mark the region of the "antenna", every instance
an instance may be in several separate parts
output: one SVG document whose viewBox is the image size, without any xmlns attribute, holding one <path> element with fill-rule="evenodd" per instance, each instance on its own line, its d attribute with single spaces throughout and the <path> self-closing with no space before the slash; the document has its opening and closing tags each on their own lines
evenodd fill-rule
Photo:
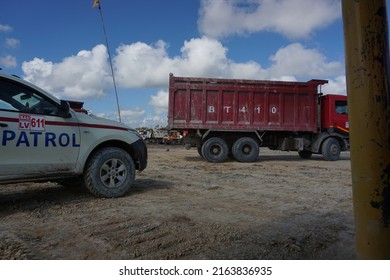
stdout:
<svg viewBox="0 0 390 280">
<path fill-rule="evenodd" d="M 103 17 L 100 1 L 101 0 L 94 0 L 92 7 L 93 8 L 94 8 L 98 7 L 100 14 L 102 25 L 103 30 L 108 54 L 110 65 L 112 76 L 115 93 L 117 106 L 117 110 L 118 114 L 119 122 L 121 122 L 121 118 L 119 104 L 117 89 L 116 84 L 112 62 L 111 56 L 109 48 L 108 40 L 104 22 Z"/>
</svg>

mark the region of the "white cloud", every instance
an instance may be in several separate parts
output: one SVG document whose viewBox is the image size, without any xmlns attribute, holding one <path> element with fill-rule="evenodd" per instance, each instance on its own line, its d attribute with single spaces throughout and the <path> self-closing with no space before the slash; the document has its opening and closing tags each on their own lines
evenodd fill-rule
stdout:
<svg viewBox="0 0 390 280">
<path fill-rule="evenodd" d="M 333 77 L 344 73 L 344 66 L 341 62 L 335 61 L 327 62 L 325 56 L 316 49 L 308 49 L 298 43 L 294 43 L 279 49 L 275 54 L 270 57 L 272 64 L 268 70 L 271 77 L 278 79 L 282 76 L 289 75 L 297 77 L 310 78 Z"/>
<path fill-rule="evenodd" d="M 117 54 L 114 58 L 113 61 L 115 65 L 115 75 L 119 84 L 124 87 L 149 87 L 160 86 L 167 83 L 163 81 L 168 78 L 169 71 L 173 69 L 173 60 L 169 58 L 166 49 L 166 45 L 162 40 L 153 45 L 149 45 L 139 42 L 129 45 L 122 45 L 116 49 Z"/>
<path fill-rule="evenodd" d="M 169 113 L 168 112 L 168 92 L 166 91 L 162 91 L 162 90 L 158 92 L 157 93 L 156 95 L 152 95 L 150 99 L 149 105 L 151 105 L 154 109 L 156 115 L 165 114 Z"/>
<path fill-rule="evenodd" d="M 117 86 L 121 88 L 156 88 L 156 93 L 150 97 L 149 103 L 153 108 L 155 116 L 147 117 L 157 122 L 166 119 L 168 104 L 168 92 L 160 89 L 168 87 L 169 73 L 173 73 L 177 76 L 187 76 L 227 78 L 303 81 L 314 79 L 329 79 L 330 81 L 326 88 L 334 93 L 345 92 L 344 66 L 339 61 L 329 61 L 319 50 L 307 48 L 301 44 L 295 43 L 282 47 L 269 57 L 270 65 L 265 69 L 257 61 L 236 62 L 228 57 L 228 50 L 220 41 L 206 37 L 190 39 L 184 42 L 180 55 L 172 57 L 168 55 L 167 46 L 162 40 L 152 45 L 139 42 L 128 45 L 121 45 L 117 50 L 116 55 L 113 59 Z M 24 62 L 22 67 L 26 79 L 63 98 L 75 99 L 94 98 L 101 98 L 112 85 L 112 79 L 106 49 L 103 45 L 98 45 L 90 51 L 86 50 L 80 51 L 77 55 L 65 58 L 61 62 L 56 63 L 36 58 L 28 62 Z M 139 118 L 145 118 L 145 110 L 138 108 L 126 110 L 122 109 L 123 118 L 128 125 L 140 125 Z M 139 120 L 136 124 L 133 120 Z"/>
<path fill-rule="evenodd" d="M 164 42 L 160 41 L 154 45 L 149 45 L 139 42 L 129 45 L 122 45 L 117 50 L 117 54 L 114 60 L 115 71 L 118 84 L 123 87 L 167 87 L 168 81 L 169 73 L 173 73 L 178 76 L 227 77 L 257 78 L 266 76 L 263 68 L 257 63 L 252 61 L 241 63 L 234 62 L 227 57 L 227 48 L 223 46 L 221 42 L 205 37 L 200 38 L 194 38 L 185 42 L 181 50 L 181 56 L 169 57 L 167 50 L 167 46 Z"/>
<path fill-rule="evenodd" d="M 9 32 L 13 30 L 13 29 L 12 27 L 8 25 L 0 24 L 0 32 Z"/>
<path fill-rule="evenodd" d="M 145 110 L 140 108 L 137 108 L 133 109 L 120 109 L 121 117 L 137 117 L 144 116 L 145 114 Z"/>
<path fill-rule="evenodd" d="M 90 51 L 82 50 L 75 56 L 68 57 L 59 63 L 47 62 L 43 59 L 35 58 L 31 61 L 22 63 L 22 69 L 24 73 L 25 79 L 40 86 L 45 89 L 60 97 L 71 98 L 79 98 L 101 97 L 105 95 L 105 91 L 109 85 L 110 81 L 112 82 L 107 57 L 106 49 L 104 45 L 98 45 Z"/>
<path fill-rule="evenodd" d="M 121 108 L 120 112 L 121 116 L 121 121 L 132 127 L 139 127 L 140 123 L 142 123 L 142 120 L 146 118 L 145 115 L 145 110 L 139 107 L 131 109 Z M 116 120 L 118 121 L 119 117 L 117 112 L 105 113 L 96 113 L 92 112 L 90 113 L 94 114 L 99 117 L 104 118 Z"/>
<path fill-rule="evenodd" d="M 17 65 L 16 59 L 13 55 L 3 54 L 0 58 L 0 67 L 7 68 L 15 68 Z M 16 39 L 12 38 L 6 38 L 4 43 L 2 45 L 6 48 L 10 49 L 18 47 L 20 45 L 20 41 Z M 0 24 L 0 32 L 10 32 L 14 29 L 12 27 L 8 25 Z"/>
<path fill-rule="evenodd" d="M 264 68 L 256 61 L 236 62 L 228 58 L 228 49 L 217 40 L 204 37 L 185 41 L 180 56 L 169 57 L 165 43 L 160 41 L 153 45 L 138 42 L 130 45 L 122 45 L 117 50 L 117 54 L 114 58 L 115 77 L 118 86 L 124 88 L 159 88 L 168 86 L 169 73 L 173 73 L 177 76 L 188 76 L 253 79 L 277 79 L 288 80 L 335 77 L 344 74 L 344 66 L 339 61 L 330 61 L 319 51 L 315 49 L 309 49 L 298 43 L 294 43 L 281 48 L 274 53 L 269 59 L 271 64 L 268 68 Z M 50 91 L 62 97 L 74 97 L 83 98 L 104 96 L 106 89 L 112 86 L 112 79 L 108 63 L 108 56 L 104 45 L 98 45 L 90 51 L 85 50 L 81 51 L 75 56 L 68 57 L 59 63 L 50 62 L 36 58 L 28 62 L 23 63 L 22 67 L 26 79 L 41 86 Z"/>
<path fill-rule="evenodd" d="M 245 34 L 263 31 L 269 31 L 278 33 L 289 38 L 298 38 L 307 37 L 315 30 L 323 28 L 327 26 L 337 19 L 341 17 L 341 9 L 340 0 L 245 0 L 201 0 L 200 18 L 198 20 L 198 27 L 201 33 L 211 37 L 219 38 L 237 34 Z"/>
<path fill-rule="evenodd" d="M 227 50 L 219 41 L 205 37 L 200 38 L 195 38 L 184 42 L 184 45 L 181 49 L 182 56 L 180 58 L 176 58 L 176 64 L 179 73 L 183 73 L 183 75 L 188 75 L 191 73 L 196 76 L 219 76 L 222 71 L 220 70 L 226 69 L 227 65 L 229 62 L 227 58 Z"/>
<path fill-rule="evenodd" d="M 0 57 L 0 66 L 6 68 L 15 68 L 17 65 L 16 59 L 15 57 L 10 55 L 5 55 L 7 56 Z"/>
<path fill-rule="evenodd" d="M 334 78 L 329 78 L 329 83 L 323 86 L 323 93 L 328 94 L 339 94 L 346 95 L 346 77 L 345 75 L 341 75 Z"/>
<path fill-rule="evenodd" d="M 16 48 L 20 45 L 20 41 L 14 38 L 7 38 L 5 42 L 5 46 L 8 48 Z"/>
</svg>

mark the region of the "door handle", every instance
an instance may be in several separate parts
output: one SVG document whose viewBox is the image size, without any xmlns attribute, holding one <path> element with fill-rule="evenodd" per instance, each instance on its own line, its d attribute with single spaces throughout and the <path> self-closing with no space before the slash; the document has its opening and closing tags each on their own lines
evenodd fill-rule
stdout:
<svg viewBox="0 0 390 280">
<path fill-rule="evenodd" d="M 0 123 L 0 127 L 8 127 L 8 125 L 4 123 Z"/>
</svg>

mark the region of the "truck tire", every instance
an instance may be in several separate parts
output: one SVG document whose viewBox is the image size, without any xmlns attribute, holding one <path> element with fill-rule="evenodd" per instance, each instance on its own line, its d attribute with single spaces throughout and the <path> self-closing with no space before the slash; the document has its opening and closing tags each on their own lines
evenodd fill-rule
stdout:
<svg viewBox="0 0 390 280">
<path fill-rule="evenodd" d="M 225 161 L 227 159 L 229 150 L 228 146 L 224 140 L 218 137 L 214 137 L 209 139 L 202 145 L 202 149 L 201 151 L 204 159 L 209 160 L 207 161 L 217 163 Z"/>
<path fill-rule="evenodd" d="M 312 152 L 310 151 L 301 150 L 303 151 L 298 151 L 298 153 L 300 157 L 300 158 L 305 159 L 310 159 L 312 156 Z"/>
<path fill-rule="evenodd" d="M 107 147 L 96 152 L 87 163 L 84 176 L 84 181 L 87 188 L 93 195 L 100 197 L 109 197 L 107 198 L 119 197 L 125 194 L 130 188 L 135 178 L 135 165 L 130 155 L 122 149 L 114 147 Z"/>
<path fill-rule="evenodd" d="M 259 153 L 259 146 L 258 144 L 253 138 L 249 137 L 242 137 L 235 141 L 232 147 L 232 154 L 235 159 L 240 162 L 252 162 L 257 160 Z"/>
<path fill-rule="evenodd" d="M 328 138 L 323 142 L 321 152 L 322 150 L 322 154 L 325 160 L 330 161 L 336 161 L 340 158 L 340 154 L 341 150 L 340 143 L 335 138 L 331 137 L 329 138 Z"/>
</svg>

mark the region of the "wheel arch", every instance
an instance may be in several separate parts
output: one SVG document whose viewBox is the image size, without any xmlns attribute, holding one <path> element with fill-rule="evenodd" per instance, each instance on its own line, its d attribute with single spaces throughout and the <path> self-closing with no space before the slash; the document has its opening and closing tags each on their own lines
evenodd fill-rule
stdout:
<svg viewBox="0 0 390 280">
<path fill-rule="evenodd" d="M 341 151 L 345 151 L 349 149 L 349 145 L 347 139 L 346 139 L 340 135 L 335 133 L 320 133 L 322 134 L 318 135 L 316 139 L 314 140 L 311 151 L 315 153 L 321 153 L 321 150 L 324 143 L 327 139 L 332 138 L 336 139 L 339 143 L 340 145 Z"/>
<path fill-rule="evenodd" d="M 122 141 L 116 140 L 110 140 L 101 143 L 94 148 L 89 154 L 84 162 L 83 171 L 85 169 L 92 156 L 98 151 L 104 148 L 111 147 L 115 147 L 120 148 L 127 152 L 130 155 L 134 162 L 136 169 L 141 171 L 146 168 L 146 158 L 147 156 L 146 147 L 142 140 L 137 141 L 131 144 Z"/>
<path fill-rule="evenodd" d="M 222 131 L 216 130 L 207 130 L 202 136 L 202 144 L 209 139 L 214 137 L 218 137 L 224 139 L 230 148 L 231 148 L 234 142 L 240 138 L 247 137 L 253 138 L 259 145 L 260 147 L 261 141 L 262 143 L 261 138 L 257 131 L 226 131 L 220 130 Z"/>
</svg>

